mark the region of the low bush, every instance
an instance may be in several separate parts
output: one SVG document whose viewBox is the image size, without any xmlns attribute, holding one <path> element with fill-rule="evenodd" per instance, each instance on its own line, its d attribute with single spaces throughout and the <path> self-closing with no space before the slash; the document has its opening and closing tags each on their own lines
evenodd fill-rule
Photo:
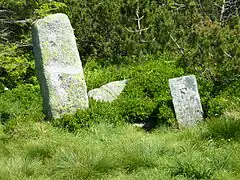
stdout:
<svg viewBox="0 0 240 180">
<path fill-rule="evenodd" d="M 115 123 L 120 122 L 128 122 L 132 123 L 137 122 L 149 122 L 153 123 L 153 126 L 161 124 L 170 124 L 175 127 L 177 127 L 172 100 L 168 83 L 168 79 L 185 75 L 184 70 L 175 66 L 176 58 L 165 54 L 160 56 L 148 56 L 144 62 L 135 64 L 118 66 L 112 65 L 108 65 L 103 62 L 93 60 L 88 62 L 85 67 L 86 81 L 89 89 L 97 88 L 111 81 L 128 79 L 128 83 L 121 95 L 114 101 L 110 103 L 100 102 L 90 99 L 90 108 L 85 111 L 80 110 L 74 115 L 67 115 L 60 119 L 54 121 L 54 126 L 63 127 L 73 132 L 82 127 L 89 127 L 92 123 L 107 122 Z M 198 86 L 205 117 L 217 117 L 222 115 L 228 108 L 230 103 L 229 94 L 236 94 L 237 98 L 238 88 L 236 82 L 231 84 L 225 89 L 221 91 L 216 95 L 212 94 L 213 84 L 200 76 L 197 76 Z"/>
<path fill-rule="evenodd" d="M 29 83 L 35 84 L 37 83 L 35 75 L 35 69 L 34 62 L 32 53 L 26 53 L 16 46 L 12 45 L 1 45 L 0 43 L 0 52 L 1 50 L 0 57 L 0 72 L 1 76 L 0 77 L 0 92 L 3 91 L 4 87 L 11 88 L 11 89 L 16 87 L 17 85 Z"/>
<path fill-rule="evenodd" d="M 39 86 L 35 86 L 31 84 L 27 84 L 25 85 L 21 85 L 14 89 L 5 92 L 0 95 L 0 122 L 5 125 L 5 129 L 8 130 L 13 129 L 15 125 L 21 121 L 38 121 L 43 120 L 44 116 L 42 112 L 42 99 L 40 95 L 40 90 Z"/>
<path fill-rule="evenodd" d="M 171 103 L 167 103 L 172 100 L 171 99 L 170 91 L 168 83 L 169 79 L 183 75 L 183 70 L 179 68 L 176 68 L 173 62 L 166 62 L 164 58 L 162 59 L 158 59 L 153 61 L 149 61 L 136 67 L 132 71 L 132 77 L 129 82 L 125 90 L 120 97 L 118 103 L 119 108 L 122 110 L 124 116 L 128 121 L 133 122 L 145 121 L 151 119 L 151 120 L 155 119 L 159 123 L 165 121 L 169 119 L 169 115 L 165 114 L 159 114 L 162 108 L 168 109 L 171 113 L 173 110 Z"/>
<path fill-rule="evenodd" d="M 89 89 L 96 88 L 110 81 L 128 79 L 128 83 L 121 95 L 114 101 L 110 103 L 98 102 L 94 100 L 90 100 L 90 108 L 85 111 L 79 110 L 74 116 L 67 115 L 60 119 L 54 121 L 54 125 L 66 128 L 71 131 L 75 131 L 81 127 L 87 127 L 92 123 L 97 123 L 102 121 L 115 123 L 120 122 L 146 122 L 151 121 L 156 124 L 165 123 L 174 123 L 175 121 L 168 82 L 169 79 L 183 75 L 184 73 L 182 69 L 175 66 L 174 59 L 170 60 L 168 56 L 163 55 L 156 59 L 152 59 L 134 66 L 124 66 L 117 68 L 114 66 L 103 67 L 96 62 L 93 61 L 85 66 L 87 85 Z"/>
<path fill-rule="evenodd" d="M 227 101 L 224 96 L 219 95 L 219 96 L 216 97 L 209 100 L 208 103 L 208 110 L 207 115 L 210 117 L 214 117 L 222 115 L 228 104 Z"/>
<path fill-rule="evenodd" d="M 112 103 L 97 102 L 93 100 L 90 100 L 90 106 L 87 110 L 83 110 L 79 109 L 74 115 L 70 115 L 66 114 L 61 118 L 53 120 L 53 125 L 57 127 L 65 128 L 69 131 L 71 132 L 75 132 L 81 128 L 87 128 L 94 124 L 104 122 L 112 123 L 115 124 L 123 122 L 123 118 L 120 113 L 122 112 L 117 108 L 117 107 L 114 102 Z"/>
<path fill-rule="evenodd" d="M 227 113 L 228 114 L 234 112 L 238 112 L 238 107 L 240 104 L 240 92 L 239 94 L 240 81 L 236 81 L 229 84 L 229 85 L 225 87 L 220 91 L 219 90 L 218 95 L 212 97 L 208 100 L 207 105 L 206 113 L 208 117 L 215 117 L 220 116 Z"/>
</svg>

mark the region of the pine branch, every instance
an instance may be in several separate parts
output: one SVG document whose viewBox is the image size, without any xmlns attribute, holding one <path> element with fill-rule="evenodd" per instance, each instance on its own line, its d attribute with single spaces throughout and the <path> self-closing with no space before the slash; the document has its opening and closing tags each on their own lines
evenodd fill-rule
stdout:
<svg viewBox="0 0 240 180">
<path fill-rule="evenodd" d="M 223 3 L 221 11 L 220 20 L 221 26 L 223 22 L 223 17 L 225 10 L 225 5 L 226 1 L 224 0 L 223 1 Z"/>
<path fill-rule="evenodd" d="M 137 21 L 137 28 L 134 30 L 130 29 L 126 27 L 126 30 L 132 33 L 137 33 L 139 35 L 139 39 L 141 39 L 141 36 L 142 32 L 146 31 L 151 27 L 143 28 L 141 26 L 141 21 L 144 17 L 144 15 L 140 16 L 139 11 L 139 5 L 137 5 L 137 8 L 135 13 L 136 17 L 134 20 Z M 146 42 L 145 40 L 141 40 L 141 42 Z"/>
<path fill-rule="evenodd" d="M 175 40 L 171 34 L 170 35 L 171 38 L 178 48 L 182 55 L 184 55 L 184 54 L 183 47 L 182 49 L 178 43 L 177 44 L 176 38 Z"/>
<path fill-rule="evenodd" d="M 0 23 L 9 24 L 14 24 L 21 23 L 24 24 L 31 23 L 34 21 L 32 19 L 18 20 L 12 20 L 0 19 Z"/>
</svg>

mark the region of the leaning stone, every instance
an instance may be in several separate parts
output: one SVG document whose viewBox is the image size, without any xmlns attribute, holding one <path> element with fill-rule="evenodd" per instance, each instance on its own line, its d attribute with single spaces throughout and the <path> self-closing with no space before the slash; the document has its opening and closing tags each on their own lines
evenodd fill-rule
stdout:
<svg viewBox="0 0 240 180">
<path fill-rule="evenodd" d="M 88 96 L 94 99 L 94 100 L 107 102 L 111 102 L 115 100 L 120 95 L 127 83 L 127 80 L 122 80 L 124 81 L 117 81 L 111 82 L 102 86 L 99 88 L 91 90 L 88 92 Z"/>
<path fill-rule="evenodd" d="M 78 108 L 83 109 L 88 108 L 88 101 L 87 90 L 82 65 L 78 51 L 73 30 L 66 14 L 54 14 L 46 17 L 35 22 L 33 28 L 33 44 L 37 73 L 40 84 L 43 101 L 44 112 L 48 118 L 58 118 L 67 113 L 74 113 Z"/>
<path fill-rule="evenodd" d="M 194 75 L 189 75 L 191 76 L 187 76 L 176 78 L 170 79 L 169 81 L 169 85 L 171 90 L 171 94 L 173 99 L 173 101 L 176 117 L 178 121 L 180 126 L 192 126 L 203 119 L 203 112 L 198 91 L 196 79 Z"/>
</svg>

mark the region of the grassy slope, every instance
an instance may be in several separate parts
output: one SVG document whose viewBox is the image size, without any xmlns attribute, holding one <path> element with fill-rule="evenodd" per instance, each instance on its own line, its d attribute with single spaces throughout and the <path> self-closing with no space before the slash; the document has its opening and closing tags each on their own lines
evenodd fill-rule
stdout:
<svg viewBox="0 0 240 180">
<path fill-rule="evenodd" d="M 72 134 L 59 129 L 54 128 L 48 123 L 31 123 L 22 123 L 16 126 L 11 135 L 1 132 L 0 161 L 0 179 L 153 179 L 239 179 L 240 165 L 239 155 L 240 153 L 240 143 L 231 139 L 215 139 L 209 138 L 210 130 L 208 125 L 204 124 L 192 129 L 179 130 L 169 129 L 165 127 L 160 128 L 151 133 L 147 133 L 142 130 L 127 124 L 118 125 L 114 127 L 108 124 L 102 124 L 94 126 L 87 130 L 81 130 L 76 134 Z"/>
<path fill-rule="evenodd" d="M 228 99 L 228 106 L 225 113 L 222 117 L 210 119 L 206 122 L 192 129 L 186 129 L 180 130 L 167 127 L 160 127 L 150 133 L 144 131 L 127 123 L 111 124 L 106 122 L 94 125 L 87 129 L 81 129 L 74 134 L 55 127 L 50 123 L 42 121 L 43 117 L 39 92 L 39 88 L 29 85 L 20 87 L 20 90 L 12 90 L 0 96 L 0 113 L 2 113 L 0 129 L 0 179 L 107 179 L 111 180 L 124 179 L 145 179 L 149 180 L 162 179 L 240 179 L 240 162 L 239 158 L 240 152 L 240 128 L 239 109 L 240 99 L 237 97 L 232 97 Z M 98 77 L 98 74 L 92 74 L 92 78 Z M 105 77 L 100 77 L 100 79 L 105 79 Z M 101 74 L 105 74 L 104 70 Z"/>
</svg>

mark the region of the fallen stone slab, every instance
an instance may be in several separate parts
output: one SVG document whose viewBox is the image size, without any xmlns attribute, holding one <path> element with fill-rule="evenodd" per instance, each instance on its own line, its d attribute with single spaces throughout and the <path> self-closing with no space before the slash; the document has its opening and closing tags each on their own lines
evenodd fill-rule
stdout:
<svg viewBox="0 0 240 180">
<path fill-rule="evenodd" d="M 40 84 L 42 97 L 43 97 L 43 107 L 45 115 L 49 118 L 58 118 L 67 113 L 74 113 L 78 108 L 83 109 L 88 108 L 88 101 L 87 90 L 82 65 L 78 51 L 75 38 L 74 33 L 67 15 L 59 13 L 57 14 L 50 15 L 42 19 L 36 21 L 33 26 L 33 44 L 37 73 Z"/>
<path fill-rule="evenodd" d="M 104 85 L 99 88 L 93 89 L 88 92 L 88 95 L 89 97 L 94 99 L 94 100 L 106 102 L 111 102 L 115 100 L 121 93 L 124 89 L 127 83 L 127 80 L 124 80 L 120 81 L 116 81 L 108 83 Z"/>
<path fill-rule="evenodd" d="M 186 76 L 175 78 L 169 80 L 169 84 L 171 91 L 172 99 L 175 111 L 176 117 L 180 126 L 193 126 L 198 122 L 202 120 L 203 120 L 203 112 L 200 100 L 200 97 L 198 92 L 197 83 L 196 79 L 194 75 L 189 75 L 191 76 Z"/>
</svg>

